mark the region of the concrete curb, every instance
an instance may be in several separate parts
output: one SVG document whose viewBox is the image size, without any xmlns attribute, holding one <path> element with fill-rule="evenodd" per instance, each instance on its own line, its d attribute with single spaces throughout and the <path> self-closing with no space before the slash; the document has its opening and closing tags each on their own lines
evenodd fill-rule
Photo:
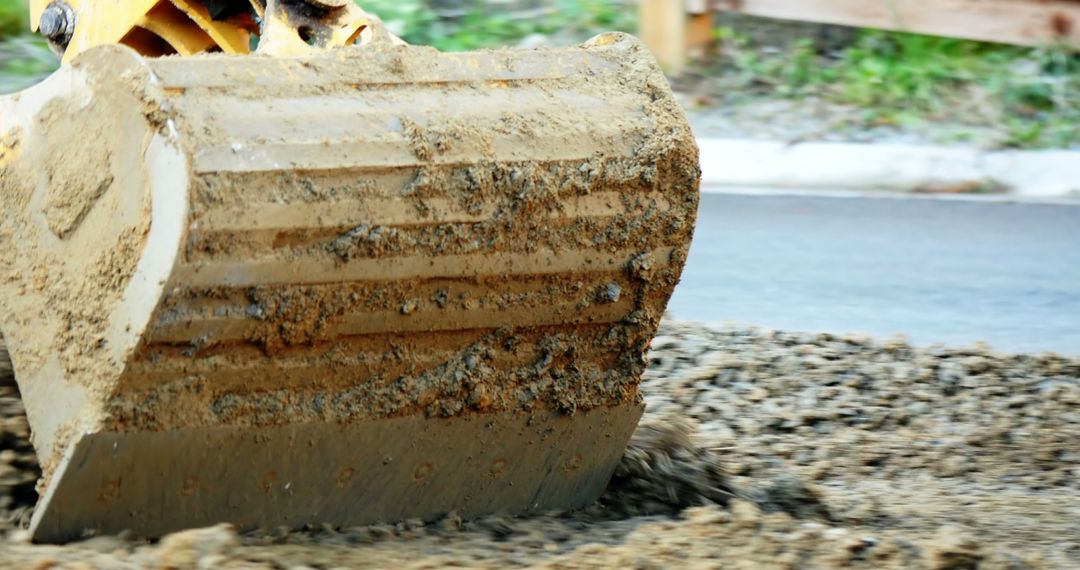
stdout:
<svg viewBox="0 0 1080 570">
<path fill-rule="evenodd" d="M 1057 150 L 1035 151 L 988 151 L 970 148 L 909 145 L 904 144 L 811 142 L 791 144 L 778 142 L 731 139 L 699 138 L 704 186 L 750 188 L 948 193 L 976 193 L 995 192 L 1023 198 L 1080 198 L 1080 151 Z"/>
</svg>

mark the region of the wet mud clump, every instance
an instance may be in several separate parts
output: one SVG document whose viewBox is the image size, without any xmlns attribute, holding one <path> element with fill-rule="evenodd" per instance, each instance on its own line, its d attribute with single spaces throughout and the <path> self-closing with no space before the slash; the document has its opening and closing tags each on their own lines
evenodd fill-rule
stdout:
<svg viewBox="0 0 1080 570">
<path fill-rule="evenodd" d="M 267 529 L 245 535 L 226 525 L 177 533 L 151 545 L 128 534 L 98 537 L 61 547 L 30 545 L 21 529 L 34 498 L 17 492 L 37 475 L 27 456 L 25 423 L 14 390 L 0 383 L 4 463 L 0 464 L 0 566 L 66 568 L 278 568 L 603 567 L 883 568 L 966 569 L 1072 568 L 1080 565 L 1080 496 L 1077 492 L 1080 456 L 1080 359 L 1048 355 L 1003 355 L 984 346 L 915 348 L 900 339 L 878 341 L 856 336 L 818 335 L 738 329 L 713 330 L 693 323 L 666 322 L 653 343 L 641 388 L 648 411 L 607 490 L 597 503 L 580 511 L 522 518 L 488 517 L 468 522 L 452 513 L 434 524 L 412 521 L 355 528 Z"/>
</svg>

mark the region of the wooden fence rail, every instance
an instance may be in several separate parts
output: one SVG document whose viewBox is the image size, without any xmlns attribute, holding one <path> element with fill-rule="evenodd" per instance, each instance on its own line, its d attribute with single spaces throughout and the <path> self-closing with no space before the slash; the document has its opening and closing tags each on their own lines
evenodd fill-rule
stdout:
<svg viewBox="0 0 1080 570">
<path fill-rule="evenodd" d="M 669 71 L 677 72 L 685 65 L 691 53 L 708 45 L 712 35 L 713 14 L 720 11 L 773 18 L 891 30 L 1031 46 L 1058 44 L 1080 46 L 1080 1 L 1074 0 L 640 0 L 640 27 L 642 37 Z"/>
</svg>

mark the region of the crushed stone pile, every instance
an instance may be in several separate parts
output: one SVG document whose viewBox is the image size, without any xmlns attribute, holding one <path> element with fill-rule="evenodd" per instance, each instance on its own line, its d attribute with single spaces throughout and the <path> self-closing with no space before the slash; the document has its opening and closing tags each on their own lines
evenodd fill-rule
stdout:
<svg viewBox="0 0 1080 570">
<path fill-rule="evenodd" d="M 497 517 L 465 522 L 453 514 L 435 523 L 408 522 L 348 529 L 314 528 L 299 533 L 276 528 L 242 535 L 227 525 L 180 532 L 151 545 L 130 535 L 96 537 L 63 547 L 30 545 L 21 529 L 35 500 L 33 485 L 37 473 L 17 395 L 10 381 L 0 383 L 0 566 L 23 568 L 356 568 L 531 567 L 842 568 L 1012 569 L 1080 567 L 1080 359 L 1049 355 L 1006 355 L 980 345 L 967 348 L 914 348 L 901 338 L 880 342 L 857 336 L 816 335 L 734 328 L 715 330 L 693 323 L 666 321 L 654 343 L 642 387 L 648 410 L 604 497 L 588 510 L 517 519 Z"/>
</svg>

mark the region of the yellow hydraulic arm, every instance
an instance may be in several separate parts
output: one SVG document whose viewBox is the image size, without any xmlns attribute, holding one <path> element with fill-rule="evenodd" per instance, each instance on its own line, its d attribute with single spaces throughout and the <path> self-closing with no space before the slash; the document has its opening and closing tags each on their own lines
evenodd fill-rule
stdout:
<svg viewBox="0 0 1080 570">
<path fill-rule="evenodd" d="M 207 52 L 248 54 L 258 45 L 258 51 L 275 55 L 301 54 L 313 50 L 349 45 L 365 41 L 364 32 L 370 29 L 374 19 L 348 0 L 30 0 L 30 28 L 46 37 L 65 62 L 90 48 L 105 44 L 125 44 L 145 56 L 190 55 Z"/>
</svg>

